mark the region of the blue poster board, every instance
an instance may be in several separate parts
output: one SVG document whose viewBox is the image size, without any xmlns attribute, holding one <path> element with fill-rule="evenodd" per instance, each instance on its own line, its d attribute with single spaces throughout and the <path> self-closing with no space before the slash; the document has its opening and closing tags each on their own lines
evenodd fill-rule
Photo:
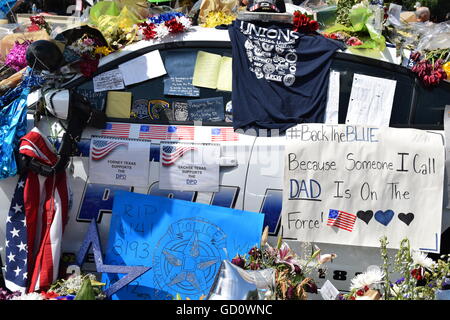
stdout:
<svg viewBox="0 0 450 320">
<path fill-rule="evenodd" d="M 207 295 L 223 259 L 230 260 L 238 254 L 246 254 L 254 246 L 260 243 L 264 217 L 262 213 L 256 213 L 161 197 L 118 191 L 115 195 L 108 243 L 105 260 L 105 264 L 137 266 L 149 266 L 153 268 L 114 295 L 111 299 L 130 300 L 152 299 L 161 300 L 171 299 L 178 294 L 183 298 L 198 299 L 203 295 Z M 121 275 L 113 274 L 103 274 L 103 282 L 109 283 L 117 281 Z"/>
</svg>

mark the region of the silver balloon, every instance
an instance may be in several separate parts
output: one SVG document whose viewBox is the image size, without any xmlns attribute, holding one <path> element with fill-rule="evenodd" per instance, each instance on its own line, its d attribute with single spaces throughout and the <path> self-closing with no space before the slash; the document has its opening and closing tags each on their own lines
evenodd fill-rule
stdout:
<svg viewBox="0 0 450 320">
<path fill-rule="evenodd" d="M 209 300 L 260 300 L 264 299 L 264 292 L 273 288 L 275 281 L 275 273 L 274 269 L 254 270 L 256 271 L 244 270 L 234 265 L 229 260 L 223 260 L 207 298 Z"/>
</svg>

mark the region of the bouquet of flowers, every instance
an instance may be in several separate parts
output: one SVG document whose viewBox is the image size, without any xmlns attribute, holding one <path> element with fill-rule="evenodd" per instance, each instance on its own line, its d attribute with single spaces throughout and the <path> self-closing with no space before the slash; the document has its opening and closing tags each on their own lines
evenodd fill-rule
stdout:
<svg viewBox="0 0 450 320">
<path fill-rule="evenodd" d="M 156 39 L 161 39 L 171 34 L 181 33 L 186 31 L 192 26 L 191 20 L 182 13 L 178 12 L 168 12 L 155 16 L 151 17 L 146 21 L 138 24 L 139 29 L 138 34 L 139 39 L 149 40 Z"/>
<path fill-rule="evenodd" d="M 277 247 L 273 248 L 263 240 L 260 249 L 256 246 L 249 251 L 247 255 L 243 256 L 237 255 L 231 262 L 235 265 L 246 270 L 260 270 L 270 268 L 275 269 L 275 288 L 273 288 L 266 293 L 266 299 L 270 300 L 274 299 L 293 300 L 307 300 L 307 293 L 317 293 L 317 287 L 312 274 L 323 264 L 337 257 L 335 254 L 320 255 L 320 248 L 315 247 L 314 253 L 305 259 L 300 257 L 285 243 L 281 241 L 281 237 L 279 237 Z M 265 234 L 268 234 L 266 229 Z"/>
<path fill-rule="evenodd" d="M 75 60 L 81 59 L 79 62 L 80 72 L 86 77 L 91 77 L 95 72 L 97 70 L 100 58 L 109 54 L 113 51 L 105 46 L 101 46 L 100 41 L 85 34 L 83 37 L 74 42 L 70 45 L 66 47 L 65 56 L 67 61 L 67 55 L 71 53 L 75 56 Z M 69 60 L 73 60 L 71 57 Z"/>
<path fill-rule="evenodd" d="M 425 253 L 411 249 L 408 239 L 403 239 L 400 244 L 400 248 L 395 257 L 392 270 L 390 268 L 391 264 L 387 251 L 387 239 L 385 237 L 381 239 L 381 256 L 383 260 L 383 264 L 382 268 L 373 266 L 368 271 L 353 278 L 351 282 L 350 294 L 340 295 L 340 299 L 351 300 L 369 299 L 376 300 L 380 299 L 389 300 L 433 300 L 442 292 L 450 289 L 450 256 L 443 255 L 437 262 L 428 257 Z M 390 278 L 391 271 L 399 273 L 400 277 L 392 282 Z"/>
<path fill-rule="evenodd" d="M 319 25 L 317 21 L 313 20 L 306 15 L 301 13 L 300 11 L 295 11 L 293 15 L 294 16 L 293 21 L 293 30 L 297 32 L 306 33 L 311 33 L 316 31 L 319 29 Z"/>
<path fill-rule="evenodd" d="M 5 63 L 5 65 L 17 71 L 19 71 L 27 66 L 26 56 L 26 52 L 29 46 L 32 42 L 32 41 L 27 40 L 22 43 L 16 41 L 13 47 L 10 51 L 6 56 Z"/>
<path fill-rule="evenodd" d="M 51 30 L 50 26 L 46 21 L 44 17 L 45 16 L 38 15 L 36 16 L 30 16 L 31 25 L 27 28 L 29 32 L 38 31 L 44 29 L 49 35 L 51 34 Z"/>
<path fill-rule="evenodd" d="M 442 80 L 448 79 L 448 75 L 447 70 L 450 71 L 449 68 L 450 64 L 442 59 L 447 59 L 450 55 L 450 49 L 437 49 L 433 50 L 426 51 L 422 54 L 418 51 L 412 53 L 410 58 L 415 64 L 412 70 L 421 79 L 425 86 L 430 87 L 438 85 Z"/>
</svg>

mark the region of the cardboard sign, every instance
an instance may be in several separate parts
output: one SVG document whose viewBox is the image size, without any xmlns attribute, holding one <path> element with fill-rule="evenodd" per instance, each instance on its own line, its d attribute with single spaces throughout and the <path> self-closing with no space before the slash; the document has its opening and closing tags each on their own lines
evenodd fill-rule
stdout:
<svg viewBox="0 0 450 320">
<path fill-rule="evenodd" d="M 207 295 L 223 260 L 230 260 L 238 254 L 245 254 L 254 246 L 260 243 L 264 216 L 263 214 L 148 195 L 120 191 L 115 193 L 105 264 L 135 266 L 149 266 L 153 268 L 111 297 L 112 299 L 143 300 L 153 299 L 158 300 L 173 299 L 178 293 L 182 299 L 197 299 Z M 103 282 L 114 283 L 120 276 L 112 274 L 103 274 Z"/>
<path fill-rule="evenodd" d="M 397 248 L 403 238 L 409 238 L 412 248 L 432 252 L 439 252 L 442 213 L 444 165 L 444 149 L 441 135 L 419 130 L 340 125 L 302 124 L 288 130 L 287 135 L 288 139 L 285 151 L 285 164 L 282 221 L 284 236 L 302 241 L 378 247 L 380 237 L 387 235 L 390 248 Z"/>
<path fill-rule="evenodd" d="M 149 175 L 150 162 L 149 161 L 151 141 L 147 141 L 132 139 L 109 137 L 92 136 L 90 150 L 89 173 L 89 179 L 91 183 L 107 184 L 131 186 L 147 186 L 149 183 L 148 179 Z"/>
<path fill-rule="evenodd" d="M 219 172 L 220 144 L 198 143 L 189 143 L 167 142 L 162 141 L 160 145 L 160 180 L 159 185 L 160 189 L 188 191 L 198 191 L 215 192 L 219 191 Z"/>
<path fill-rule="evenodd" d="M 213 97 L 215 98 L 210 98 L 191 100 L 187 100 L 188 106 L 188 119 L 192 121 L 224 121 L 225 117 L 224 106 L 223 101 L 223 97 Z"/>
</svg>

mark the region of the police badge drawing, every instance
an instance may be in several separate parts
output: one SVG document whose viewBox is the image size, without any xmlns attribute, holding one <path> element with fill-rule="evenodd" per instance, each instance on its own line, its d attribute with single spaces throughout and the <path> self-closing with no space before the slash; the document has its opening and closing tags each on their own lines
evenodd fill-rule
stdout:
<svg viewBox="0 0 450 320">
<path fill-rule="evenodd" d="M 149 183 L 148 179 L 150 164 L 150 153 L 151 141 L 145 141 L 141 140 L 112 137 L 92 136 L 90 148 L 89 167 L 89 181 L 93 183 L 133 186 L 147 186 Z"/>
<path fill-rule="evenodd" d="M 178 295 L 183 299 L 200 299 L 208 294 L 223 260 L 230 260 L 238 254 L 244 255 L 254 246 L 260 243 L 264 217 L 263 214 L 155 196 L 120 191 L 115 194 L 108 244 L 105 259 L 107 264 L 135 266 L 150 266 L 150 270 L 112 296 L 112 300 L 172 300 Z M 103 274 L 102 282 L 113 283 L 117 280 L 118 274 Z"/>
</svg>

